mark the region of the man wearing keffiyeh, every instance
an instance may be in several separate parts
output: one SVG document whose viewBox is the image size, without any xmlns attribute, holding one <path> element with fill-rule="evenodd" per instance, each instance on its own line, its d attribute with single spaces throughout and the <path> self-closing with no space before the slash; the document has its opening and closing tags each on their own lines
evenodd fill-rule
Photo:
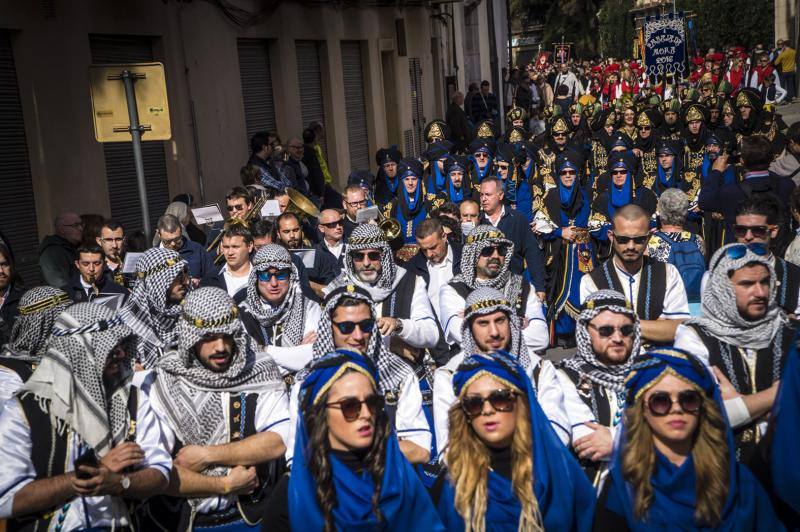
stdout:
<svg viewBox="0 0 800 532">
<path fill-rule="evenodd" d="M 19 307 L 20 314 L 14 323 L 8 343 L 2 346 L 0 354 L 0 413 L 2 410 L 2 403 L 14 393 L 30 375 L 45 353 L 49 336 L 57 316 L 71 304 L 69 296 L 62 290 L 47 286 L 30 289 L 21 296 Z"/>
<path fill-rule="evenodd" d="M 13 398 L 6 402 L 0 421 L 0 518 L 10 518 L 9 529 L 33 528 L 43 530 L 125 529 L 133 525 L 124 499 L 145 498 L 165 489 L 172 465 L 167 451 L 162 444 L 160 425 L 147 400 L 130 385 L 133 371 L 131 332 L 107 307 L 80 302 L 62 312 L 57 319 L 47 349 L 35 371 Z"/>
<path fill-rule="evenodd" d="M 418 378 L 410 362 L 387 349 L 376 320 L 376 313 L 370 294 L 360 287 L 351 284 L 336 288 L 325 298 L 318 330 L 318 336 L 314 344 L 314 357 L 311 364 L 326 354 L 341 348 L 356 352 L 371 359 L 377 368 L 380 376 L 380 392 L 384 394 L 388 405 L 394 409 L 394 422 L 401 449 L 411 463 L 423 463 L 430 459 L 431 429 L 423 409 L 423 399 Z M 290 411 L 292 418 L 288 448 L 287 459 L 291 460 L 293 448 L 300 383 L 305 377 L 305 369 L 297 374 L 296 382 L 291 391 Z"/>
<path fill-rule="evenodd" d="M 505 300 L 509 301 L 516 313 L 524 322 L 522 327 L 524 341 L 530 352 L 542 351 L 549 345 L 549 335 L 541 304 L 532 285 L 520 275 L 511 272 L 509 268 L 514 251 L 514 244 L 506 238 L 502 231 L 490 225 L 479 225 L 468 234 L 461 258 L 461 273 L 441 288 L 439 299 L 441 324 L 448 344 L 462 344 L 461 332 L 464 319 L 463 312 L 468 295 L 479 287 L 490 287 L 502 292 Z"/>
<path fill-rule="evenodd" d="M 319 305 L 304 296 L 300 284 L 299 273 L 286 248 L 276 244 L 267 244 L 255 254 L 247 286 L 246 300 L 240 305 L 241 317 L 247 332 L 261 348 L 265 349 L 285 372 L 294 373 L 306 365 L 311 359 L 320 313 Z"/>
<path fill-rule="evenodd" d="M 777 278 L 769 250 L 764 244 L 729 244 L 719 249 L 711 258 L 708 278 L 703 291 L 701 303 L 701 317 L 692 319 L 679 326 L 676 332 L 675 347 L 689 351 L 711 367 L 719 381 L 729 420 L 733 428 L 737 447 L 737 459 L 746 464 L 755 456 L 757 442 L 765 434 L 767 417 L 772 407 L 796 330 L 780 306 L 776 296 L 778 284 L 786 281 Z"/>
<path fill-rule="evenodd" d="M 442 453 L 448 441 L 448 411 L 456 400 L 453 390 L 453 374 L 464 359 L 472 354 L 502 352 L 515 358 L 526 371 L 537 392 L 537 399 L 550 420 L 555 431 L 562 442 L 567 443 L 569 434 L 567 417 L 563 407 L 563 396 L 553 364 L 537 355 L 526 346 L 519 316 L 503 293 L 491 287 L 478 287 L 467 297 L 462 310 L 464 317 L 461 323 L 462 351 L 450 359 L 448 363 L 435 371 L 433 381 L 435 436 L 438 449 Z"/>
<path fill-rule="evenodd" d="M 165 502 L 163 498 L 151 502 L 151 512 L 165 530 L 182 530 L 197 527 L 255 523 L 260 519 L 259 506 L 274 477 L 267 468 L 280 475 L 288 425 L 288 407 L 284 383 L 274 362 L 268 355 L 253 351 L 252 342 L 240 320 L 238 308 L 224 290 L 206 286 L 190 293 L 183 304 L 176 329 L 178 340 L 177 348 L 164 354 L 153 371 L 142 372 L 140 387 L 148 396 L 162 421 L 164 438 L 174 453 L 173 477 L 167 494 L 188 500 L 178 512 L 165 512 L 158 507 Z"/>
<path fill-rule="evenodd" d="M 132 329 L 137 338 L 137 362 L 147 369 L 154 367 L 163 351 L 175 344 L 174 328 L 180 313 L 180 303 L 190 288 L 190 281 L 187 262 L 175 251 L 163 248 L 151 248 L 140 257 L 136 265 L 136 283 L 131 295 L 119 313 L 124 323 Z"/>
<path fill-rule="evenodd" d="M 599 480 L 612 451 L 612 443 L 625 406 L 625 390 L 624 381 L 641 347 L 641 333 L 638 316 L 622 293 L 612 290 L 597 290 L 587 298 L 576 321 L 575 331 L 577 350 L 575 355 L 562 361 L 558 374 L 564 393 L 564 405 L 570 421 L 573 448 L 581 460 L 581 464 L 591 480 Z"/>
</svg>

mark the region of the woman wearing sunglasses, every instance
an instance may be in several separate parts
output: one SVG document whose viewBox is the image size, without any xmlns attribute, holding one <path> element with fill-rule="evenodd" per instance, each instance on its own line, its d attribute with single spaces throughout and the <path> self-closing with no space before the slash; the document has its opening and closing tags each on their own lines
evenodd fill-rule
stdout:
<svg viewBox="0 0 800 532">
<path fill-rule="evenodd" d="M 647 352 L 633 367 L 626 381 L 627 400 L 622 431 L 607 483 L 600 496 L 595 517 L 595 530 L 783 530 L 763 489 L 748 469 L 736 462 L 732 435 L 727 423 L 719 390 L 712 376 L 699 360 L 683 350 L 664 348 Z"/>
<path fill-rule="evenodd" d="M 437 531 L 443 529 L 430 499 L 411 466 L 403 457 L 384 410 L 384 398 L 378 391 L 378 375 L 375 366 L 367 359 L 354 352 L 338 350 L 320 358 L 313 364 L 301 385 L 299 414 L 293 464 L 290 476 L 284 476 L 271 496 L 263 520 L 263 529 L 271 531 L 306 530 L 333 532 L 356 530 Z"/>
<path fill-rule="evenodd" d="M 591 530 L 595 494 L 578 465 L 558 439 L 536 399 L 532 384 L 525 371 L 516 361 L 505 355 L 496 353 L 491 355 L 476 354 L 466 358 L 458 368 L 453 378 L 454 389 L 458 399 L 449 412 L 451 439 L 447 456 L 449 470 L 433 490 L 444 526 L 451 531 L 474 530 Z"/>
</svg>

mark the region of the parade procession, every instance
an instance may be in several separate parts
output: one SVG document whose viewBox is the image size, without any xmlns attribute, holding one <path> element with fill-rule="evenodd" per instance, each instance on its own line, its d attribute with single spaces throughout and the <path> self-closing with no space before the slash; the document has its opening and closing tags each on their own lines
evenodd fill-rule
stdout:
<svg viewBox="0 0 800 532">
<path fill-rule="evenodd" d="M 532 0 L 223 0 L 53 1 L 26 3 L 0 0 L 0 473 L 0 532 L 9 531 L 398 531 L 800 531 L 800 101 L 797 78 L 798 4 L 781 0 L 589 0 L 575 3 Z"/>
</svg>

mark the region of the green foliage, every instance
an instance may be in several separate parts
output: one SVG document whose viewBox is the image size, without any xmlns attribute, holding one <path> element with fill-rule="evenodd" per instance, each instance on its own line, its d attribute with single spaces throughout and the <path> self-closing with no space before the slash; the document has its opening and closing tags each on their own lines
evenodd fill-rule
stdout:
<svg viewBox="0 0 800 532">
<path fill-rule="evenodd" d="M 598 24 L 597 13 L 604 0 L 510 0 L 511 16 L 515 29 L 522 29 L 530 25 L 542 24 L 544 26 L 541 41 L 544 50 L 553 51 L 553 43 L 561 41 L 563 36 L 564 41 L 573 43 L 573 56 L 587 58 L 597 53 L 598 47 Z"/>
<path fill-rule="evenodd" d="M 633 7 L 633 0 L 605 0 L 598 16 L 599 20 L 599 36 L 600 54 L 605 57 L 628 57 L 632 55 L 634 31 L 633 17 L 630 11 Z"/>
<path fill-rule="evenodd" d="M 718 49 L 731 44 L 744 46 L 749 49 L 760 43 L 767 46 L 774 41 L 774 0 L 677 0 L 677 10 L 692 11 L 697 15 L 694 21 L 698 47 L 703 50 L 713 47 Z"/>
</svg>

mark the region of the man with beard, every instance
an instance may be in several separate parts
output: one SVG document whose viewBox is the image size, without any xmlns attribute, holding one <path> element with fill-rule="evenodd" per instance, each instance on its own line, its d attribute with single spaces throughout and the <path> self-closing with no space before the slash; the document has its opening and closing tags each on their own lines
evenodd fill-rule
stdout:
<svg viewBox="0 0 800 532">
<path fill-rule="evenodd" d="M 711 367 L 718 379 L 730 423 L 733 428 L 738 460 L 749 465 L 757 453 L 757 443 L 766 433 L 767 421 L 796 330 L 778 304 L 776 294 L 779 282 L 765 246 L 761 244 L 735 244 L 721 247 L 711 259 L 708 280 L 703 290 L 702 305 L 702 317 L 689 320 L 678 328 L 674 346 L 691 352 Z"/>
<path fill-rule="evenodd" d="M 426 192 L 421 184 L 421 177 L 423 173 L 422 165 L 416 159 L 404 158 L 398 166 L 398 175 L 401 181 L 401 187 L 396 198 L 386 205 L 384 212 L 386 217 L 395 219 L 400 223 L 401 235 L 404 245 L 415 245 L 415 231 L 418 224 L 427 217 L 431 209 L 431 203 L 435 198 L 434 194 Z"/>
<path fill-rule="evenodd" d="M 680 274 L 674 265 L 655 261 L 644 255 L 650 236 L 650 214 L 638 205 L 625 205 L 614 212 L 611 229 L 606 234 L 613 248 L 613 255 L 587 275 L 583 276 L 580 287 L 581 302 L 585 302 L 589 295 L 600 289 L 613 289 L 622 293 L 641 319 L 642 339 L 654 343 L 670 343 L 674 340 L 675 330 L 681 321 L 689 317 L 687 297 Z"/>
<path fill-rule="evenodd" d="M 146 529 L 187 530 L 227 526 L 229 530 L 242 530 L 246 523 L 258 523 L 266 495 L 283 473 L 285 445 L 288 432 L 288 405 L 284 383 L 272 358 L 262 353 L 256 353 L 240 319 L 236 304 L 222 289 L 204 286 L 187 295 L 176 329 L 179 344 L 163 356 L 154 370 L 137 374 L 137 383 L 162 421 L 163 439 L 173 455 L 173 468 L 167 495 L 149 500 L 147 515 L 155 523 L 147 523 Z"/>
<path fill-rule="evenodd" d="M 536 164 L 537 174 L 535 178 L 535 186 L 544 194 L 550 189 L 556 186 L 554 172 L 555 172 L 554 165 L 556 157 L 560 153 L 566 148 L 569 141 L 569 136 L 571 132 L 567 119 L 562 116 L 557 116 L 552 119 L 542 147 L 538 150 Z"/>
<path fill-rule="evenodd" d="M 705 150 L 705 143 L 708 133 L 706 126 L 708 119 L 708 111 L 707 107 L 699 103 L 694 103 L 687 106 L 683 113 L 683 121 L 685 124 L 685 129 L 683 133 L 685 148 L 683 156 L 685 170 L 693 176 L 699 175 Z"/>
<path fill-rule="evenodd" d="M 113 280 L 117 285 L 128 287 L 129 283 L 122 271 L 123 263 L 123 249 L 125 242 L 125 234 L 123 226 L 114 220 L 105 220 L 100 228 L 96 241 L 101 248 L 105 256 L 105 265 Z"/>
<path fill-rule="evenodd" d="M 30 289 L 21 296 L 19 309 L 20 315 L 14 323 L 8 343 L 4 344 L 0 353 L 0 412 L 2 412 L 2 404 L 15 393 L 18 388 L 29 378 L 33 370 L 39 363 L 46 350 L 50 333 L 57 316 L 71 304 L 69 296 L 62 290 L 46 286 Z"/>
<path fill-rule="evenodd" d="M 345 211 L 344 224 L 344 238 L 347 239 L 357 225 L 356 221 L 358 211 L 367 207 L 366 190 L 359 185 L 348 185 L 345 189 L 343 195 L 343 206 Z"/>
<path fill-rule="evenodd" d="M 376 154 L 376 162 L 378 166 L 374 199 L 378 205 L 385 205 L 395 198 L 398 191 L 399 179 L 397 176 L 397 166 L 402 159 L 402 154 L 394 145 L 388 148 L 381 148 Z"/>
<path fill-rule="evenodd" d="M 741 89 L 735 99 L 735 105 L 736 111 L 732 128 L 736 135 L 738 145 L 741 149 L 743 139 L 752 135 L 757 132 L 761 124 L 761 114 L 764 104 L 764 99 L 760 92 L 749 88 Z"/>
<path fill-rule="evenodd" d="M 543 359 L 532 351 L 523 337 L 521 320 L 513 302 L 509 301 L 502 292 L 484 285 L 474 290 L 463 303 L 461 311 L 464 317 L 460 322 L 461 351 L 446 364 L 435 371 L 433 381 L 433 413 L 436 441 L 439 449 L 444 449 L 448 440 L 448 412 L 456 400 L 453 390 L 452 378 L 457 368 L 466 357 L 479 353 L 505 352 L 517 360 L 534 383 L 537 399 L 561 441 L 567 445 L 569 438 L 569 427 L 563 404 L 563 393 L 554 367 L 551 362 Z"/>
<path fill-rule="evenodd" d="M 640 160 L 639 164 L 644 183 L 654 182 L 658 163 L 657 159 L 656 148 L 658 140 L 655 130 L 660 126 L 662 118 L 659 112 L 655 109 L 646 109 L 640 112 L 636 120 L 637 136 L 634 146 L 633 152 Z"/>
<path fill-rule="evenodd" d="M 589 479 L 598 486 L 612 453 L 614 437 L 621 421 L 625 403 L 625 392 L 624 381 L 639 351 L 641 339 L 639 320 L 631 305 L 620 292 L 612 290 L 600 290 L 590 295 L 584 303 L 577 319 L 575 332 L 578 353 L 560 362 L 558 376 L 563 389 L 565 410 L 569 419 L 572 447 Z"/>
<path fill-rule="evenodd" d="M 338 276 L 340 271 L 336 261 L 331 254 L 315 252 L 313 266 L 305 269 L 312 289 L 319 295 L 324 287 Z M 299 217 L 292 212 L 285 212 L 276 219 L 278 242 L 291 251 L 309 247 L 304 241 L 302 228 Z"/>
<path fill-rule="evenodd" d="M 658 136 L 663 139 L 676 140 L 681 139 L 681 133 L 679 120 L 680 104 L 678 98 L 672 98 L 664 101 L 661 105 L 661 109 L 664 119 L 663 123 L 657 131 Z"/>
<path fill-rule="evenodd" d="M 446 181 L 444 189 L 438 193 L 436 199 L 445 202 L 449 202 L 460 205 L 463 200 L 471 196 L 472 190 L 468 182 L 465 181 L 467 172 L 467 160 L 463 156 L 457 155 L 452 155 L 444 162 L 444 172 Z"/>
<path fill-rule="evenodd" d="M 439 296 L 439 314 L 446 341 L 451 345 L 462 344 L 461 329 L 463 318 L 464 303 L 469 295 L 478 288 L 488 286 L 503 292 L 505 299 L 509 301 L 515 310 L 516 315 L 526 323 L 521 327 L 524 341 L 531 353 L 543 350 L 549 345 L 549 337 L 540 299 L 535 292 L 535 288 L 520 275 L 511 271 L 510 266 L 514 245 L 500 230 L 489 225 L 478 225 L 467 237 L 461 260 L 461 273 L 453 278 L 449 283 L 442 286 Z"/>
<path fill-rule="evenodd" d="M 80 245 L 77 251 L 78 259 L 74 262 L 78 273 L 72 276 L 69 284 L 62 288 L 74 302 L 90 302 L 102 295 L 117 294 L 128 295 L 128 289 L 115 283 L 105 271 L 105 256 L 101 248 L 96 245 Z"/>
<path fill-rule="evenodd" d="M 8 529 L 67 530 L 125 530 L 134 526 L 127 505 L 130 499 L 145 499 L 166 488 L 172 464 L 161 439 L 161 426 L 146 397 L 131 386 L 133 345 L 131 330 L 114 318 L 112 311 L 100 305 L 79 303 L 62 312 L 57 320 L 47 350 L 33 374 L 13 398 L 6 402 L 0 420 L 0 461 L 4 470 L 0 487 L 0 517 L 9 519 Z"/>
<path fill-rule="evenodd" d="M 493 171 L 493 160 L 496 147 L 492 132 L 486 124 L 482 124 L 478 131 L 483 135 L 489 135 L 485 137 L 481 136 L 475 139 L 469 144 L 470 162 L 469 166 L 467 170 L 466 181 L 472 188 L 474 192 L 478 192 L 480 184 L 484 178 L 492 175 Z M 482 128 L 487 131 L 481 131 Z"/>
<path fill-rule="evenodd" d="M 240 306 L 242 320 L 247 332 L 261 348 L 269 353 L 284 373 L 294 373 L 303 367 L 311 360 L 313 343 L 317 336 L 316 332 L 320 314 L 320 309 L 317 303 L 306 298 L 303 294 L 297 269 L 292 262 L 289 251 L 280 245 L 268 244 L 260 249 L 253 258 L 253 268 L 248 282 L 246 299 Z"/>
<path fill-rule="evenodd" d="M 133 330 L 136 337 L 136 362 L 147 369 L 154 367 L 164 349 L 170 348 L 175 341 L 174 328 L 180 314 L 180 305 L 191 286 L 187 262 L 175 251 L 161 248 L 151 248 L 140 257 L 136 265 L 136 274 L 137 282 L 131 295 L 119 314 L 124 323 Z"/>
<path fill-rule="evenodd" d="M 423 394 L 422 388 L 427 384 L 427 368 L 421 356 L 401 356 L 389 350 L 386 345 L 388 339 L 382 332 L 380 313 L 381 306 L 376 305 L 369 292 L 362 287 L 354 284 L 344 284 L 331 291 L 324 301 L 312 363 L 337 349 L 345 349 L 370 359 L 379 371 L 379 391 L 385 398 L 389 415 L 393 422 L 401 451 L 412 464 L 425 464 L 435 457 L 435 443 L 432 439 L 432 418 L 428 415 L 431 405 L 430 392 Z M 300 384 L 305 377 L 304 370 L 299 373 L 291 392 L 290 413 L 290 435 L 287 444 L 287 460 L 291 461 L 293 455 L 298 399 Z"/>
</svg>

